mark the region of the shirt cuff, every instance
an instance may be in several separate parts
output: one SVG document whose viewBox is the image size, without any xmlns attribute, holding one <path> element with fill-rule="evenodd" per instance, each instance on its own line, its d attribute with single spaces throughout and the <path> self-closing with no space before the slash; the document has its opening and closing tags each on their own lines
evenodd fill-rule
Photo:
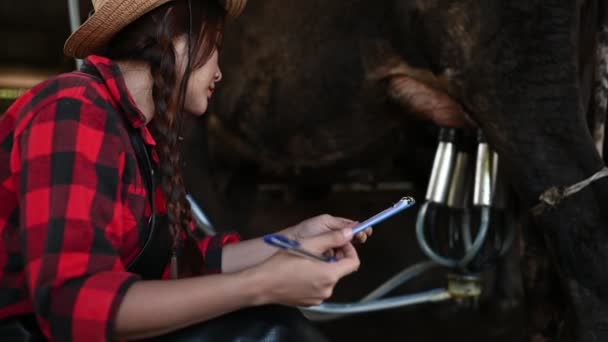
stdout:
<svg viewBox="0 0 608 342">
<path fill-rule="evenodd" d="M 236 243 L 241 241 L 240 235 L 237 233 L 221 233 L 211 237 L 207 237 L 199 241 L 198 244 L 205 261 L 205 269 L 203 270 L 203 274 L 216 274 L 222 272 L 222 255 L 223 247 L 232 243 Z"/>
<path fill-rule="evenodd" d="M 119 308 L 123 301 L 127 291 L 140 277 L 134 274 L 125 272 L 100 272 L 90 277 L 80 290 L 74 307 L 73 316 L 74 321 L 72 327 L 74 341 L 93 341 L 102 340 L 109 341 L 114 340 L 116 316 Z"/>
</svg>

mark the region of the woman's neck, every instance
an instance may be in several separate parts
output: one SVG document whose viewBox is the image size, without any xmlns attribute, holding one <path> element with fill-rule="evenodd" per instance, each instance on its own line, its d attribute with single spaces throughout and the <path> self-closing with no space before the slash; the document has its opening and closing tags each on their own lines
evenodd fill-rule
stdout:
<svg viewBox="0 0 608 342">
<path fill-rule="evenodd" d="M 138 109 L 141 111 L 145 118 L 146 123 L 150 122 L 154 115 L 154 103 L 152 95 L 152 87 L 153 81 L 149 66 L 145 63 L 141 62 L 123 61 L 116 62 L 117 63 L 123 75 L 126 86 Z"/>
</svg>

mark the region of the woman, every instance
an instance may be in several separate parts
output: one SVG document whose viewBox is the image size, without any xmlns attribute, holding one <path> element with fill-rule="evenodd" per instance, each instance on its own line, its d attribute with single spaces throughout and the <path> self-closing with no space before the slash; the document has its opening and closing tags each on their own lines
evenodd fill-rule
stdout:
<svg viewBox="0 0 608 342">
<path fill-rule="evenodd" d="M 301 306 L 317 304 L 330 296 L 337 280 L 359 268 L 359 260 L 351 242 L 352 221 L 327 215 L 316 217 L 280 231 L 318 253 L 334 251 L 339 261 L 332 263 L 317 262 L 279 252 L 257 239 L 240 242 L 237 235 L 229 234 L 208 238 L 196 238 L 180 172 L 178 138 L 183 115 L 202 115 L 222 74 L 217 64 L 225 15 L 238 16 L 246 0 L 213 0 L 93 0 L 95 12 L 66 42 L 66 55 L 86 59 L 82 69 L 44 82 L 17 100 L 0 121 L 0 232 L 3 240 L 0 252 L 0 321 L 29 329 L 39 328 L 48 340 L 100 341 L 146 338 L 167 334 L 238 310 L 270 304 Z M 156 248 L 152 240 L 165 232 L 166 236 Z M 366 234 L 356 237 L 365 242 Z"/>
</svg>

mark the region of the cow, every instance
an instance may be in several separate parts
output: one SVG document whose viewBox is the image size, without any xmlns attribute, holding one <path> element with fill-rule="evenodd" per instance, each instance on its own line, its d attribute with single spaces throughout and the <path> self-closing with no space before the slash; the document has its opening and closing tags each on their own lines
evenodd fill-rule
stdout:
<svg viewBox="0 0 608 342">
<path fill-rule="evenodd" d="M 232 165 L 239 192 L 260 172 L 308 185 L 332 181 L 331 170 L 343 170 L 354 164 L 376 163 L 393 154 L 409 155 L 408 163 L 429 173 L 430 163 L 402 147 L 426 145 L 434 132 L 420 117 L 442 127 L 480 128 L 500 157 L 517 198 L 519 218 L 523 226 L 521 263 L 528 311 L 527 335 L 529 340 L 608 341 L 608 273 L 606 261 L 608 257 L 607 214 L 603 206 L 608 198 L 608 180 L 599 178 L 568 197 L 538 202 L 548 189 L 568 186 L 590 178 L 605 166 L 606 146 L 603 142 L 607 89 L 608 7 L 600 0 L 491 0 L 482 2 L 469 0 L 389 0 L 380 2 L 365 0 L 321 1 L 270 0 L 252 1 L 242 17 L 228 26 L 222 51 L 225 76 L 212 108 L 212 115 L 193 127 L 208 134 L 187 134 L 185 148 L 194 170 L 188 178 L 200 180 L 208 162 L 223 162 Z M 201 157 L 201 146 L 210 146 L 211 156 Z M 209 186 L 198 185 L 197 192 L 211 191 Z M 404 126 L 411 128 L 403 135 Z"/>
</svg>

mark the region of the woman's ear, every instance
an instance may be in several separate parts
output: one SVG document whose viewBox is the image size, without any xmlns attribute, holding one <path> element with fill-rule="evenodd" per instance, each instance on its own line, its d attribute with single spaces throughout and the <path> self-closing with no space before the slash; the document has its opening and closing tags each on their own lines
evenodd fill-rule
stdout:
<svg viewBox="0 0 608 342">
<path fill-rule="evenodd" d="M 181 35 L 173 39 L 173 44 L 175 56 L 176 78 L 177 84 L 180 84 L 182 80 L 188 64 L 187 35 Z"/>
</svg>

